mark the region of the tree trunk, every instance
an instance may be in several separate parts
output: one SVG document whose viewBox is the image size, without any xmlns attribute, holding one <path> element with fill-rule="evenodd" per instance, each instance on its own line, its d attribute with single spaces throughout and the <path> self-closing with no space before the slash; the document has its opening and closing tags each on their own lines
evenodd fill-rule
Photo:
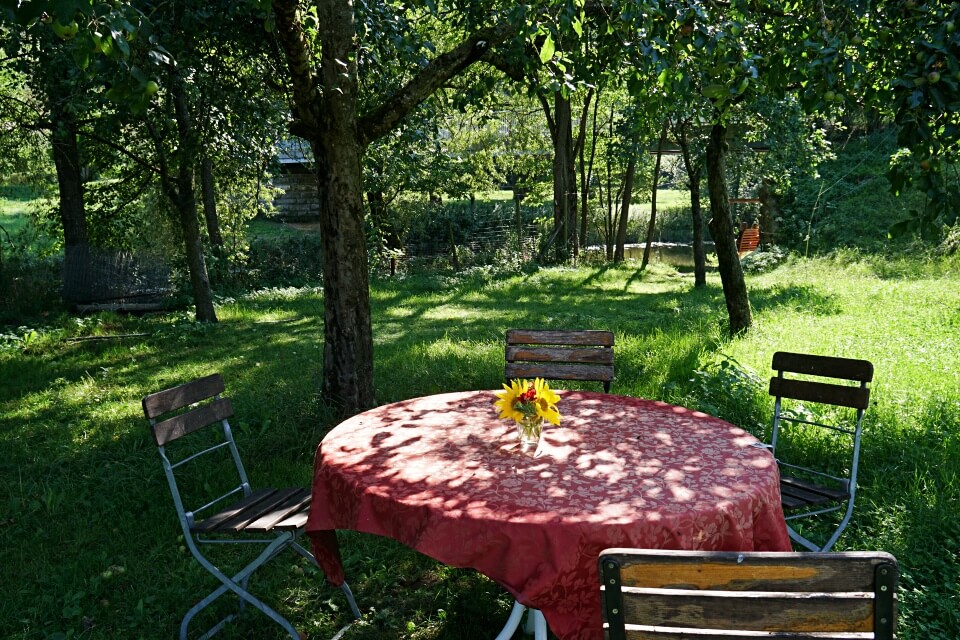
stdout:
<svg viewBox="0 0 960 640">
<path fill-rule="evenodd" d="M 59 211 L 64 233 L 64 241 L 65 249 L 88 245 L 89 241 L 85 215 L 82 178 L 80 169 L 78 144 L 76 132 L 68 122 L 61 120 L 54 125 L 52 133 L 52 147 L 57 176 L 59 195 Z"/>
<path fill-rule="evenodd" d="M 204 216 L 211 246 L 219 248 L 223 246 L 223 239 L 220 227 L 216 203 L 216 194 L 213 163 L 209 157 L 204 156 L 201 162 L 201 188 Z"/>
<path fill-rule="evenodd" d="M 577 208 L 577 195 L 574 150 L 572 134 L 572 111 L 569 99 L 564 97 L 559 91 L 554 94 L 554 117 L 555 129 L 553 137 L 554 154 L 553 163 L 554 207 L 554 220 L 558 233 L 556 243 L 556 258 L 560 263 L 569 259 L 574 240 Z"/>
<path fill-rule="evenodd" d="M 363 218 L 361 161 L 362 151 L 359 141 L 357 114 L 357 96 L 358 82 L 354 51 L 355 25 L 352 4 L 333 0 L 317 3 L 323 41 L 322 59 L 320 72 L 322 84 L 326 89 L 323 102 L 325 108 L 313 144 L 320 187 L 320 214 L 324 277 L 324 327 L 323 396 L 339 405 L 346 414 L 374 406 L 372 335 L 369 296 L 369 279 Z"/>
<path fill-rule="evenodd" d="M 616 245 L 613 258 L 615 263 L 620 263 L 624 261 L 625 257 L 625 242 L 628 224 L 630 207 L 632 202 L 632 193 L 637 161 L 637 155 L 635 151 L 629 159 L 624 178 L 622 202 L 618 222 L 618 227 L 616 237 Z"/>
<path fill-rule="evenodd" d="M 186 255 L 195 305 L 196 319 L 201 322 L 217 322 L 209 278 L 205 263 L 194 184 L 193 160 L 189 155 L 196 147 L 192 129 L 192 123 L 182 82 L 177 73 L 172 71 L 170 87 L 178 133 L 176 193 L 168 188 L 168 195 L 177 208 L 184 237 Z"/>
<path fill-rule="evenodd" d="M 521 190 L 514 186 L 513 191 L 514 213 L 515 223 L 517 234 L 517 250 L 522 262 L 524 258 L 523 251 L 523 232 L 522 211 L 521 204 L 526 194 L 525 190 Z"/>
<path fill-rule="evenodd" d="M 707 160 L 707 174 L 712 216 L 709 225 L 716 249 L 718 260 L 718 266 L 729 317 L 729 330 L 731 335 L 736 335 L 745 331 L 751 326 L 752 320 L 749 300 L 735 241 L 736 234 L 730 212 L 729 197 L 725 173 L 725 155 L 727 148 L 725 137 L 726 127 L 715 123 L 711 130 L 706 156 Z"/>
<path fill-rule="evenodd" d="M 665 118 L 658 142 L 657 152 L 652 182 L 651 211 L 646 238 L 646 244 L 640 268 L 641 271 L 645 269 L 648 264 L 655 230 L 657 209 L 657 194 L 662 158 L 663 147 L 667 135 L 669 120 Z"/>
<path fill-rule="evenodd" d="M 690 157 L 689 145 L 686 138 L 686 123 L 681 123 L 679 132 L 678 141 L 690 185 L 691 207 L 691 212 L 693 228 L 693 248 L 695 283 L 695 287 L 704 287 L 706 283 L 706 259 L 704 245 L 700 189 L 700 175 L 702 166 L 699 162 L 695 168 Z"/>
<path fill-rule="evenodd" d="M 88 269 L 91 260 L 83 194 L 83 184 L 79 161 L 78 141 L 75 129 L 65 118 L 60 118 L 53 126 L 51 139 L 58 184 L 59 202 L 59 212 L 64 235 L 64 267 L 62 273 L 62 294 L 65 301 L 73 303 L 88 300 L 91 292 L 91 284 Z"/>
<path fill-rule="evenodd" d="M 582 192 L 580 216 L 579 246 L 585 246 L 588 226 L 590 185 L 592 181 L 594 163 L 598 138 L 598 132 L 597 119 L 600 96 L 598 92 L 594 107 L 592 121 L 591 149 L 587 164 L 587 169 L 585 179 L 582 183 L 581 194 Z M 584 159 L 583 145 L 581 145 L 581 166 L 583 165 Z M 585 122 L 580 126 L 585 128 Z M 580 135 L 583 136 L 583 130 Z"/>
</svg>

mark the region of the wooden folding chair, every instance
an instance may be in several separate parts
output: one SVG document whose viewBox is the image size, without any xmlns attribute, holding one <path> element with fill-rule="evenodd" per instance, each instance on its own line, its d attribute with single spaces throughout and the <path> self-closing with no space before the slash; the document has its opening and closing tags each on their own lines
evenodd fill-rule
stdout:
<svg viewBox="0 0 960 640">
<path fill-rule="evenodd" d="M 506 332 L 505 367 L 505 379 L 522 378 L 541 378 L 553 380 L 590 381 L 602 382 L 605 393 L 609 393 L 614 374 L 614 337 L 612 332 L 597 330 L 535 330 L 511 329 Z"/>
<path fill-rule="evenodd" d="M 663 550 L 607 549 L 599 557 L 603 623 L 606 640 L 704 640 L 718 638 L 748 640 L 895 640 L 898 567 L 894 557 L 884 552 L 815 553 L 667 551 Z"/>
<path fill-rule="evenodd" d="M 773 355 L 772 368 L 778 372 L 770 381 L 769 392 L 775 399 L 771 448 L 781 470 L 781 497 L 791 539 L 811 551 L 829 551 L 847 526 L 853 514 L 864 412 L 868 406 L 870 391 L 866 384 L 873 380 L 873 364 L 863 360 L 782 352 Z M 831 452 L 843 447 L 849 455 L 840 467 L 829 469 L 819 459 L 817 464 L 797 464 L 796 455 L 801 452 L 787 449 L 786 426 L 796 435 L 829 437 Z M 816 543 L 800 533 L 790 524 L 796 520 L 842 511 L 842 517 L 824 543 Z M 821 412 L 815 415 L 803 403 L 814 403 Z M 814 460 L 820 456 L 806 456 Z"/>
<path fill-rule="evenodd" d="M 238 451 L 227 419 L 234 414 L 229 399 L 221 396 L 225 384 L 218 373 L 143 397 L 142 405 L 157 444 L 186 544 L 197 561 L 222 584 L 190 609 L 182 619 L 179 638 L 186 640 L 188 627 L 194 616 L 224 594 L 231 592 L 238 596 L 240 611 L 248 603 L 278 624 L 295 640 L 301 639 L 299 633 L 284 617 L 248 591 L 248 580 L 256 570 L 288 548 L 316 564 L 314 556 L 296 541 L 306 524 L 311 497 L 309 492 L 301 488 L 274 489 L 268 488 L 252 489 Z M 199 462 L 215 463 L 218 459 L 235 468 L 235 479 L 212 478 L 192 483 L 201 486 L 225 484 L 226 491 L 196 509 L 185 506 L 183 490 L 176 477 L 181 466 L 193 462 L 190 472 L 195 478 Z M 236 544 L 263 547 L 258 556 L 235 574 L 229 577 L 203 555 L 200 544 Z M 210 638 L 238 614 L 232 612 L 206 631 L 202 638 Z M 349 587 L 345 582 L 341 587 L 355 618 L 360 618 L 360 612 Z M 166 448 L 176 440 L 179 454 L 176 461 L 171 460 Z M 215 424 L 220 425 L 222 430 L 203 430 Z M 180 439 L 195 433 L 189 444 Z"/>
<path fill-rule="evenodd" d="M 549 380 L 561 380 L 601 382 L 605 392 L 609 393 L 614 376 L 614 336 L 612 332 L 600 330 L 543 330 L 511 329 L 506 332 L 505 343 L 505 366 L 504 377 L 507 381 L 517 378 L 541 378 Z M 533 634 L 536 640 L 546 640 L 547 628 L 542 614 L 537 610 L 531 608 L 526 625 L 526 631 Z M 508 640 L 519 625 L 526 607 L 516 600 L 503 632 L 494 640 Z"/>
</svg>

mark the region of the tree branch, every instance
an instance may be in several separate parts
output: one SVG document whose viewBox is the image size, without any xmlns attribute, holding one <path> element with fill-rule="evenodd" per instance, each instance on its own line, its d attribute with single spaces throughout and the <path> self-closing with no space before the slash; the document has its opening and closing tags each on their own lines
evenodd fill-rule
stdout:
<svg viewBox="0 0 960 640">
<path fill-rule="evenodd" d="M 161 169 L 148 163 L 145 159 L 135 154 L 126 148 L 108 139 L 102 137 L 91 131 L 83 130 L 78 130 L 78 133 L 88 138 L 106 146 L 118 152 L 132 160 L 140 166 L 156 174 L 161 174 Z"/>
<path fill-rule="evenodd" d="M 314 69 L 312 51 L 303 29 L 298 0 L 273 0 L 272 4 L 277 26 L 277 33 L 289 70 L 293 92 L 293 110 L 294 120 L 289 127 L 292 134 L 308 139 L 314 138 L 319 134 L 323 108 L 323 97 L 319 90 L 316 70 Z"/>
<path fill-rule="evenodd" d="M 500 44 L 516 33 L 516 25 L 505 22 L 474 33 L 456 47 L 434 59 L 403 87 L 391 96 L 380 106 L 361 118 L 359 124 L 360 145 L 364 147 L 391 131 L 409 113 L 449 80 L 477 61 L 483 59 L 484 54 L 493 46 Z"/>
</svg>

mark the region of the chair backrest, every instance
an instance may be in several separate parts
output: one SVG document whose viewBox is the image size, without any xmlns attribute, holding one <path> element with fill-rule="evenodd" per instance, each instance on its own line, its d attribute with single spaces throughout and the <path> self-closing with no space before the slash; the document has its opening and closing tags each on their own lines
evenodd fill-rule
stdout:
<svg viewBox="0 0 960 640">
<path fill-rule="evenodd" d="M 604 629 L 608 640 L 673 640 L 701 638 L 788 638 L 792 640 L 837 640 L 844 638 L 891 640 L 895 637 L 896 599 L 898 567 L 894 556 L 881 552 L 815 553 L 667 551 L 663 550 L 607 549 L 601 553 L 599 561 Z"/>
<path fill-rule="evenodd" d="M 223 378 L 217 373 L 175 387 L 151 394 L 142 399 L 144 414 L 150 423 L 155 442 L 158 447 L 175 505 L 186 534 L 198 519 L 200 513 L 237 494 L 251 495 L 251 488 L 228 421 L 234 415 L 230 399 L 219 396 L 224 390 Z M 184 505 L 183 496 L 177 482 L 176 469 L 188 463 L 198 463 L 205 456 L 227 448 L 238 473 L 239 484 L 226 487 L 225 492 L 196 509 L 190 509 Z M 219 436 L 213 443 L 204 440 L 204 448 L 190 451 L 177 460 L 171 460 L 164 448 L 172 442 L 212 425 L 220 425 Z"/>
<path fill-rule="evenodd" d="M 506 332 L 505 363 L 505 379 L 522 378 L 540 378 L 558 380 L 597 381 L 602 383 L 607 393 L 614 377 L 614 337 L 612 332 L 599 330 L 537 330 L 511 329 Z"/>
<path fill-rule="evenodd" d="M 863 415 L 869 403 L 870 391 L 866 384 L 872 381 L 874 369 L 869 361 L 864 360 L 784 352 L 776 352 L 773 357 L 772 367 L 778 373 L 770 379 L 769 394 L 775 396 L 773 428 L 771 443 L 773 452 L 782 466 L 787 466 L 838 482 L 851 496 L 855 489 Z M 851 455 L 847 477 L 836 477 L 808 467 L 793 465 L 785 462 L 777 452 L 783 421 L 823 428 L 839 434 L 846 434 L 852 440 Z M 793 417 L 784 412 L 783 399 L 831 405 L 851 410 L 855 417 L 846 421 L 827 422 Z M 833 381 L 810 380 L 811 376 Z M 855 384 L 843 384 L 839 381 Z"/>
</svg>

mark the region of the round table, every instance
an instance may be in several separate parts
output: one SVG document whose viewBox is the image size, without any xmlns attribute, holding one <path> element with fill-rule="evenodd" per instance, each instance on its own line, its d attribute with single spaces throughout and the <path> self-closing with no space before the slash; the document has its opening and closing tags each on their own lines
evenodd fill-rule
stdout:
<svg viewBox="0 0 960 640">
<path fill-rule="evenodd" d="M 307 526 L 318 560 L 332 583 L 341 584 L 343 575 L 334 529 L 346 529 L 388 536 L 450 566 L 474 568 L 500 583 L 523 604 L 540 610 L 560 640 L 602 639 L 597 558 L 602 549 L 613 547 L 702 550 L 792 550 L 780 503 L 778 468 L 772 456 L 748 433 L 718 418 L 661 402 L 592 392 L 560 392 L 561 425 L 546 425 L 537 451 L 521 453 L 514 423 L 497 419 L 492 390 L 433 395 L 382 406 L 350 418 L 329 432 L 318 448 L 315 461 L 312 505 Z"/>
</svg>

